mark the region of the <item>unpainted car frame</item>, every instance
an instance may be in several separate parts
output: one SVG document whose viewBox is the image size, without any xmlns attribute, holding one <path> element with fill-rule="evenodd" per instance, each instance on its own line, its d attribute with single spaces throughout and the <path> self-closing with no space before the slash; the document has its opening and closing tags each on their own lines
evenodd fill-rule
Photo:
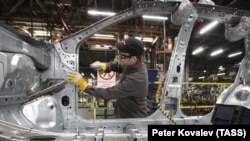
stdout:
<svg viewBox="0 0 250 141">
<path fill-rule="evenodd" d="M 212 3 L 192 3 L 186 0 L 168 0 L 165 2 L 142 2 L 134 3 L 132 7 L 120 12 L 113 16 L 106 18 L 53 44 L 48 44 L 38 41 L 11 28 L 1 23 L 0 32 L 1 39 L 0 48 L 0 115 L 0 138 L 7 140 L 56 140 L 60 141 L 77 140 L 118 140 L 147 140 L 147 132 L 148 125 L 171 125 L 175 124 L 186 125 L 204 125 L 221 124 L 220 116 L 224 113 L 221 109 L 229 107 L 233 110 L 237 107 L 249 111 L 250 100 L 249 95 L 250 88 L 249 66 L 249 32 L 250 12 L 242 10 L 219 6 L 217 6 Z M 178 36 L 176 38 L 171 58 L 167 76 L 163 84 L 161 98 L 158 105 L 158 109 L 151 115 L 145 118 L 135 119 L 113 119 L 91 120 L 84 119 L 78 115 L 78 91 L 76 87 L 66 82 L 65 77 L 68 72 L 79 70 L 79 55 L 78 53 L 79 47 L 83 42 L 94 34 L 120 22 L 143 15 L 143 14 L 162 15 L 172 15 L 171 23 L 181 26 Z M 225 25 L 225 38 L 233 42 L 244 38 L 246 53 L 242 61 L 237 75 L 233 84 L 221 93 L 214 108 L 210 113 L 203 116 L 187 116 L 182 113 L 180 109 L 180 98 L 185 61 L 186 52 L 192 29 L 195 23 L 199 19 L 203 19 L 216 20 Z M 232 28 L 229 23 L 236 20 L 238 24 Z M 245 124 L 237 121 L 226 123 L 229 124 Z"/>
</svg>

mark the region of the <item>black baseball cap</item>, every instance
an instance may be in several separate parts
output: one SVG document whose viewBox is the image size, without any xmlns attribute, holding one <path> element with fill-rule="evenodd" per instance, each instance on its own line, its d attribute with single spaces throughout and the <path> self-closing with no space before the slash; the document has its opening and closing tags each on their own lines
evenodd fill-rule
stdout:
<svg viewBox="0 0 250 141">
<path fill-rule="evenodd" d="M 144 53 L 144 49 L 143 45 L 141 41 L 133 37 L 130 37 L 123 42 L 119 42 L 117 43 L 117 47 L 120 52 L 129 53 L 131 57 L 132 56 L 140 56 Z"/>
</svg>

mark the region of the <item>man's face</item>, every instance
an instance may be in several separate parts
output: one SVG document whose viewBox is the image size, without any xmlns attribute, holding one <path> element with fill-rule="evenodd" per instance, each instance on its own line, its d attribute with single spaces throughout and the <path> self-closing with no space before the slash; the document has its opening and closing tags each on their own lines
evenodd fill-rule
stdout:
<svg viewBox="0 0 250 141">
<path fill-rule="evenodd" d="M 127 53 L 119 52 L 117 55 L 117 59 L 122 66 L 125 67 L 132 65 L 132 63 L 131 63 L 134 56 L 130 56 L 129 53 Z"/>
</svg>

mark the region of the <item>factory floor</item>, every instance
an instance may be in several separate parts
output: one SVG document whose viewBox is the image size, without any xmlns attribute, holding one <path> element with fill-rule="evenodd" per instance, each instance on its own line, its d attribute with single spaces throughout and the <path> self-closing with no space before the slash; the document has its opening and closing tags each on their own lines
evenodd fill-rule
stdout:
<svg viewBox="0 0 250 141">
<path fill-rule="evenodd" d="M 95 99 L 93 96 L 89 95 L 80 94 L 79 96 L 78 107 L 78 115 L 83 118 L 86 119 L 113 119 L 115 118 L 114 114 L 114 110 L 113 106 L 115 102 L 115 100 L 107 101 L 109 102 L 102 100 L 104 99 Z"/>
<path fill-rule="evenodd" d="M 113 119 L 115 118 L 114 113 L 114 111 L 112 110 L 106 110 L 102 108 L 97 108 L 96 111 L 96 115 L 94 115 L 94 112 L 92 108 L 84 107 L 79 107 L 78 110 L 78 115 L 83 118 L 86 119 L 95 119 L 93 118 L 98 119 Z"/>
</svg>

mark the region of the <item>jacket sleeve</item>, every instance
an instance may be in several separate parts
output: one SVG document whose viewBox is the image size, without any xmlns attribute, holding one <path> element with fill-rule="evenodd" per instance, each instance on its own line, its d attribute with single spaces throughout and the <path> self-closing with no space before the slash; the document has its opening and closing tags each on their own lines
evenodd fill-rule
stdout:
<svg viewBox="0 0 250 141">
<path fill-rule="evenodd" d="M 106 62 L 107 67 L 105 72 L 107 72 L 107 73 L 112 71 L 121 73 L 123 71 L 123 67 L 119 64 L 120 63 L 116 61 L 112 61 L 107 63 Z"/>
<path fill-rule="evenodd" d="M 146 91 L 147 87 L 145 87 L 145 86 L 147 82 L 146 80 L 142 79 L 143 77 L 139 75 L 143 75 L 144 76 L 146 74 L 142 74 L 134 73 L 135 74 L 130 74 L 130 75 L 125 77 L 120 83 L 115 86 L 108 88 L 96 88 L 89 86 L 85 91 L 85 92 L 98 98 L 101 98 L 107 100 L 122 98 L 131 96 L 140 97 L 146 96 L 144 95 L 146 94 L 141 92 Z"/>
</svg>

